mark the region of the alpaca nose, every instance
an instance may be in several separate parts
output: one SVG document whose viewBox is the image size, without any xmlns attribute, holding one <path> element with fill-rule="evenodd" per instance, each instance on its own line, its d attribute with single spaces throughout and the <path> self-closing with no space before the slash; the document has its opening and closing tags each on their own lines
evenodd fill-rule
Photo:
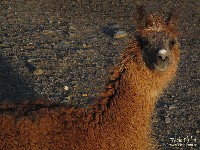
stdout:
<svg viewBox="0 0 200 150">
<path fill-rule="evenodd" d="M 167 50 L 163 49 L 162 49 L 158 51 L 157 55 L 157 59 L 161 61 L 163 61 L 167 60 L 169 55 L 168 54 Z"/>
</svg>

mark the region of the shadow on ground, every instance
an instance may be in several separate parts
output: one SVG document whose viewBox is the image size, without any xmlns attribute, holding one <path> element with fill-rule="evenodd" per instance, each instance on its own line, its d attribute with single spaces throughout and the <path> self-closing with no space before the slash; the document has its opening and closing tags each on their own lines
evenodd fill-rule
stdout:
<svg viewBox="0 0 200 150">
<path fill-rule="evenodd" d="M 26 83 L 26 80 L 17 72 L 15 70 L 6 60 L 1 54 L 0 57 L 0 101 L 7 100 L 11 101 L 15 101 L 32 100 L 37 99 L 38 95 L 28 83 Z"/>
</svg>

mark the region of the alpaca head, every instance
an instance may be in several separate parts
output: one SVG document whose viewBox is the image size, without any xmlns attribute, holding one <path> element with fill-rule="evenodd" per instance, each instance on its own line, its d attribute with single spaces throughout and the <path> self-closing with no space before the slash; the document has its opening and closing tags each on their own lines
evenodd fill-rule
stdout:
<svg viewBox="0 0 200 150">
<path fill-rule="evenodd" d="M 144 9 L 139 11 L 139 16 L 138 21 L 139 29 L 136 35 L 137 40 L 141 48 L 142 52 L 142 54 L 145 64 L 149 69 L 159 71 L 163 71 L 167 69 L 173 61 L 174 58 L 173 53 L 174 49 L 178 44 L 175 31 L 176 19 L 177 17 L 173 14 L 175 13 L 170 13 L 168 18 L 165 21 L 163 18 L 152 15 L 147 16 Z"/>
</svg>

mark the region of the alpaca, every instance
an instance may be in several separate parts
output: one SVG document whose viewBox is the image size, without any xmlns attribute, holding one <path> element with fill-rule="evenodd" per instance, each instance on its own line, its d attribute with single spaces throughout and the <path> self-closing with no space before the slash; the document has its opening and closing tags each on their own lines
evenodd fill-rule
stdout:
<svg viewBox="0 0 200 150">
<path fill-rule="evenodd" d="M 109 84 L 106 87 L 106 92 L 101 93 L 101 97 L 96 103 L 84 108 L 68 108 L 62 104 L 41 100 L 26 102 L 22 102 L 18 104 L 5 102 L 0 104 L 0 149 L 7 150 L 18 150 L 22 149 L 47 150 L 49 149 L 54 150 L 147 150 L 156 149 L 157 145 L 151 134 L 151 119 L 156 101 L 161 93 L 175 76 L 179 59 L 179 45 L 177 41 L 176 24 L 176 19 L 172 12 L 166 20 L 154 15 L 147 15 L 143 9 L 138 16 L 138 29 L 135 34 L 135 38 L 127 47 L 122 54 L 123 58 L 120 65 L 116 67 L 112 70 Z"/>
</svg>

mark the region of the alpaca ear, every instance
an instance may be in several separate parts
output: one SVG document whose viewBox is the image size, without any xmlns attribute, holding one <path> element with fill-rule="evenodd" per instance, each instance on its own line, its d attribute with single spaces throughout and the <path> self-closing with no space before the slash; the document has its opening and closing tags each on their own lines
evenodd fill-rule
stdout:
<svg viewBox="0 0 200 150">
<path fill-rule="evenodd" d="M 145 28 L 148 22 L 147 17 L 147 13 L 145 8 L 144 5 L 139 5 L 141 6 L 137 6 L 137 24 L 140 29 L 141 29 Z"/>
<path fill-rule="evenodd" d="M 175 28 L 177 25 L 178 19 L 179 15 L 178 17 L 178 12 L 176 10 L 172 10 L 169 14 L 167 19 L 166 20 L 166 25 L 170 27 L 171 28 Z"/>
</svg>

